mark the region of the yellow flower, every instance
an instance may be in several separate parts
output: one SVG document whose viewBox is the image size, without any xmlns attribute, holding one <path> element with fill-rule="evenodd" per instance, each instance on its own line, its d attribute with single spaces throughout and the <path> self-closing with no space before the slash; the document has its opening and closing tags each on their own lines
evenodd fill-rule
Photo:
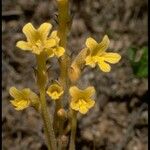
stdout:
<svg viewBox="0 0 150 150">
<path fill-rule="evenodd" d="M 121 57 L 118 53 L 106 52 L 105 52 L 108 47 L 110 42 L 108 37 L 106 34 L 100 43 L 98 43 L 92 38 L 91 37 L 86 40 L 86 45 L 89 50 L 89 54 L 87 56 L 85 60 L 86 61 L 86 65 L 88 65 L 94 68 L 96 65 L 97 63 L 99 67 L 103 72 L 109 72 L 111 70 L 111 66 L 107 63 L 109 63 L 113 64 L 118 63 L 121 58 Z"/>
<path fill-rule="evenodd" d="M 52 85 L 48 87 L 48 89 L 46 93 L 52 98 L 50 99 L 57 100 L 58 100 L 63 93 L 64 93 L 63 88 L 59 85 L 55 83 L 56 84 L 52 84 Z"/>
<path fill-rule="evenodd" d="M 22 89 L 24 90 L 19 90 L 14 87 L 11 87 L 9 91 L 10 95 L 15 99 L 10 101 L 13 106 L 14 106 L 16 110 L 22 110 L 30 106 L 30 105 L 36 108 L 39 106 L 39 99 L 37 95 L 28 88 Z"/>
<path fill-rule="evenodd" d="M 60 39 L 59 38 L 57 35 L 57 31 L 53 31 L 50 36 L 50 37 L 48 38 L 53 39 L 56 41 L 56 46 L 50 49 L 47 49 L 47 51 L 48 57 L 52 57 L 55 56 L 59 57 L 63 55 L 65 51 L 65 49 L 63 47 L 59 46 Z"/>
<path fill-rule="evenodd" d="M 49 49 L 55 46 L 56 45 L 56 41 L 54 39 L 50 38 L 48 38 L 48 35 L 52 27 L 53 26 L 49 23 L 45 23 L 41 24 L 39 28 L 37 29 L 35 29 L 31 23 L 27 23 L 23 28 L 23 32 L 25 35 L 27 39 L 27 41 L 18 41 L 16 45 L 19 48 L 23 50 L 31 51 L 31 52 L 36 54 L 38 55 L 45 49 Z"/>
<path fill-rule="evenodd" d="M 78 111 L 83 114 L 86 114 L 90 108 L 94 106 L 95 102 L 95 101 L 90 98 L 95 94 L 95 90 L 94 87 L 88 87 L 84 90 L 81 90 L 79 89 L 75 86 L 74 86 L 70 88 L 69 91 L 70 94 L 72 98 L 71 100 L 70 107 L 74 110 Z"/>
</svg>

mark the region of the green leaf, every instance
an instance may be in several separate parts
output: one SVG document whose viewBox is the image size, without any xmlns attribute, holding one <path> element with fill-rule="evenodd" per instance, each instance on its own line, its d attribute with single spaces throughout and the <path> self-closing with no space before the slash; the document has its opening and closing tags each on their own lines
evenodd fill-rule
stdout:
<svg viewBox="0 0 150 150">
<path fill-rule="evenodd" d="M 147 47 L 143 47 L 143 48 L 139 50 L 143 53 L 142 54 L 139 60 L 137 61 L 135 61 L 137 52 L 138 50 L 134 48 L 129 48 L 128 53 L 129 60 L 130 60 L 133 71 L 133 72 L 135 75 L 136 76 L 141 78 L 149 76 L 148 75 L 148 49 Z"/>
<path fill-rule="evenodd" d="M 133 48 L 129 48 L 128 51 L 129 60 L 133 62 L 134 62 L 135 57 L 137 49 Z"/>
</svg>

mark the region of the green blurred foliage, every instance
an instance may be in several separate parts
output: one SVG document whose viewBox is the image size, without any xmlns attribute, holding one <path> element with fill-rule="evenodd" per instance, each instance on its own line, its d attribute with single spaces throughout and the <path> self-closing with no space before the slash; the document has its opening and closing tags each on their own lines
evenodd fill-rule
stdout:
<svg viewBox="0 0 150 150">
<path fill-rule="evenodd" d="M 142 47 L 141 49 L 133 48 L 129 48 L 128 51 L 128 56 L 131 63 L 132 69 L 133 69 L 133 73 L 134 73 L 136 77 L 143 78 L 149 77 L 148 76 L 148 47 L 144 46 L 146 47 Z M 139 56 L 140 54 L 140 58 Z"/>
</svg>

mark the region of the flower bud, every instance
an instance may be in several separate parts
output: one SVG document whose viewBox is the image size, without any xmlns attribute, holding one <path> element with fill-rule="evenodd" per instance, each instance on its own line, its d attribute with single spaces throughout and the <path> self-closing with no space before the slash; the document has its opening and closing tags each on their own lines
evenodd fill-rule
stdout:
<svg viewBox="0 0 150 150">
<path fill-rule="evenodd" d="M 74 83 L 79 79 L 81 72 L 77 65 L 73 65 L 69 68 L 68 73 L 68 75 L 72 83 L 73 82 Z"/>
<path fill-rule="evenodd" d="M 58 110 L 57 115 L 62 118 L 67 118 L 67 114 L 65 110 L 62 108 Z"/>
<path fill-rule="evenodd" d="M 80 53 L 76 56 L 72 64 L 71 63 L 71 67 L 69 69 L 68 73 L 70 80 L 74 83 L 78 80 L 81 74 L 81 70 L 82 70 L 85 64 L 85 60 L 87 53 L 87 49 L 85 48 L 86 49 L 82 49 Z"/>
</svg>

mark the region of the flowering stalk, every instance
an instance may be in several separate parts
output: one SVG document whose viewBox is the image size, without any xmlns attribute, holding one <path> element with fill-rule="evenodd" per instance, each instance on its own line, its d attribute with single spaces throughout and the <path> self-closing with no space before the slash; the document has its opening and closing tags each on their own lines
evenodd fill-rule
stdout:
<svg viewBox="0 0 150 150">
<path fill-rule="evenodd" d="M 77 122 L 77 113 L 86 114 L 93 106 L 94 108 L 95 101 L 92 97 L 94 96 L 95 90 L 93 86 L 89 86 L 83 90 L 74 85 L 76 85 L 79 79 L 84 68 L 87 66 L 94 68 L 98 65 L 99 69 L 104 72 L 110 72 L 111 68 L 110 64 L 115 64 L 120 61 L 121 57 L 118 53 L 106 52 L 110 42 L 108 37 L 106 34 L 100 43 L 91 37 L 87 38 L 85 45 L 86 45 L 75 58 L 74 61 L 69 55 L 69 51 L 67 48 L 67 36 L 70 29 L 71 21 L 69 14 L 69 0 L 57 0 L 58 4 L 58 22 L 59 24 L 58 31 L 54 31 L 48 36 L 52 27 L 51 23 L 46 22 L 40 25 L 38 29 L 33 27 L 32 23 L 28 23 L 24 26 L 22 30 L 26 37 L 27 41 L 18 41 L 16 44 L 17 47 L 24 51 L 28 51 L 36 55 L 37 65 L 36 75 L 37 77 L 37 83 L 40 93 L 40 97 L 35 93 L 31 89 L 27 88 L 20 90 L 14 87 L 10 87 L 10 94 L 14 99 L 10 101 L 16 110 L 22 110 L 28 107 L 34 107 L 37 112 L 41 112 L 42 117 L 44 122 L 44 130 L 47 138 L 48 146 L 48 150 L 62 150 L 68 142 L 63 129 L 65 119 L 69 119 L 69 125 L 71 128 L 71 133 L 69 146 L 69 150 L 75 150 L 75 141 Z M 52 84 L 46 89 L 47 80 L 48 76 L 47 75 L 46 60 L 51 58 L 56 56 L 59 60 L 60 69 L 60 73 L 59 82 Z M 51 117 L 48 112 L 46 100 L 46 93 L 53 100 L 55 101 L 55 105 L 54 120 L 52 125 Z M 64 109 L 62 104 L 63 100 L 67 104 L 69 112 Z M 57 143 L 55 142 L 57 137 Z"/>
<path fill-rule="evenodd" d="M 69 1 L 67 0 L 57 0 L 58 4 L 58 21 L 59 25 L 58 30 L 58 35 L 60 39 L 60 44 L 66 51 L 64 55 L 62 57 L 60 61 L 60 70 L 61 68 L 60 73 L 61 71 L 60 76 L 60 80 L 65 90 L 68 84 L 68 69 L 69 63 L 68 65 L 69 59 L 68 55 L 67 42 L 67 36 L 69 29 L 69 23 L 70 19 L 69 14 Z"/>
<path fill-rule="evenodd" d="M 46 93 L 45 88 L 47 87 L 45 87 L 47 79 L 46 70 L 46 56 L 45 52 L 40 53 L 42 54 L 36 56 L 37 62 L 37 83 L 40 91 L 40 95 L 41 111 L 44 124 L 44 128 L 46 136 L 47 136 L 48 148 L 50 150 L 56 150 L 56 142 L 54 133 L 51 120 L 50 121 L 49 114 L 47 108 L 47 106 L 45 96 Z"/>
<path fill-rule="evenodd" d="M 61 74 L 60 75 L 60 80 L 65 90 L 66 95 L 68 95 L 68 93 L 69 87 L 71 83 L 70 84 L 68 73 L 68 69 L 70 65 L 70 59 L 68 54 L 69 52 L 66 45 L 67 43 L 67 35 L 69 31 L 70 24 L 69 7 L 69 0 L 57 0 L 58 4 L 58 20 L 59 26 L 58 31 L 58 35 L 60 39 L 60 44 L 66 51 L 66 52 L 60 61 Z M 71 131 L 70 146 L 70 150 L 75 150 L 75 137 L 76 131 L 77 113 L 73 111 L 72 112 L 70 117 L 71 127 Z M 63 124 L 62 125 L 63 127 Z"/>
<path fill-rule="evenodd" d="M 68 65 L 69 59 L 68 55 L 67 42 L 67 35 L 69 30 L 68 29 L 68 23 L 70 19 L 69 16 L 69 4 L 68 0 L 57 0 L 58 6 L 58 25 L 59 23 L 58 32 L 58 36 L 60 40 L 60 46 L 62 46 L 65 50 L 65 51 L 64 55 L 60 58 L 59 62 L 60 66 L 60 79 L 59 77 L 60 82 L 62 85 L 64 89 L 65 93 L 64 98 L 67 95 L 69 86 L 68 69 L 69 63 Z M 59 120 L 58 122 L 59 126 L 59 136 L 60 138 L 63 133 L 62 134 L 63 124 L 64 120 L 62 118 L 58 118 L 57 114 L 56 116 L 55 114 L 56 121 Z M 58 112 L 57 110 L 61 108 L 62 108 L 62 104 L 60 99 L 56 104 L 55 112 L 57 113 Z M 60 141 L 59 145 L 61 145 L 61 140 L 58 141 Z"/>
</svg>

